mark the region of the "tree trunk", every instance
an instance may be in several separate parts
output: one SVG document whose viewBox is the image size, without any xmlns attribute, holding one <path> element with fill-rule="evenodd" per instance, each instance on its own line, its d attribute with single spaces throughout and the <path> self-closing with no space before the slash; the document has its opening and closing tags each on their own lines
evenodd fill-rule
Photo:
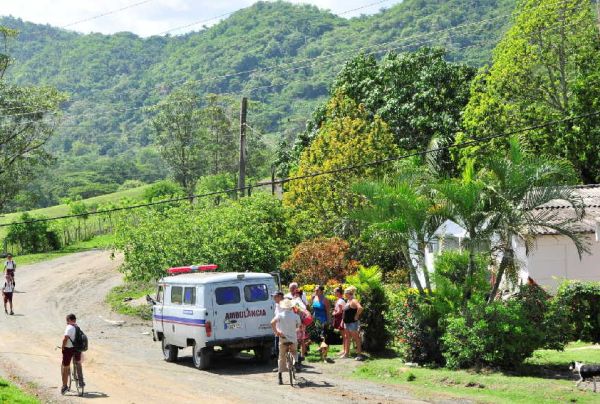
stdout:
<svg viewBox="0 0 600 404">
<path fill-rule="evenodd" d="M 420 265 L 423 271 L 424 278 L 427 291 L 431 294 L 432 290 L 429 273 L 425 260 L 425 251 L 426 243 L 424 242 L 419 242 L 418 251 L 419 249 L 419 257 Z"/>
<path fill-rule="evenodd" d="M 463 289 L 463 302 L 466 306 L 466 302 L 470 299 L 472 293 L 472 289 L 473 281 L 472 283 L 473 274 L 475 270 L 475 244 L 472 238 L 470 238 L 469 243 L 469 255 L 467 271 L 465 277 L 465 283 Z M 474 229 L 469 229 L 469 238 L 475 233 Z"/>
<path fill-rule="evenodd" d="M 512 263 L 514 251 L 510 248 L 504 251 L 503 255 L 494 284 L 488 299 L 487 303 L 489 304 L 494 301 L 495 297 L 498 292 L 501 281 L 507 267 Z"/>
<path fill-rule="evenodd" d="M 407 246 L 403 246 L 402 248 L 402 252 L 405 257 L 407 263 L 409 267 L 409 273 L 411 278 L 414 282 L 420 294 L 424 296 L 425 294 L 416 270 L 412 262 L 410 255 L 410 253 Z"/>
</svg>

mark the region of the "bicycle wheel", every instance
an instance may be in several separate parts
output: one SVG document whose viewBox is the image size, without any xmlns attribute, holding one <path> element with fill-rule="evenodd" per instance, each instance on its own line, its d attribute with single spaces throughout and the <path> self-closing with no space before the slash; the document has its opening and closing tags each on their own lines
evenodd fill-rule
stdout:
<svg viewBox="0 0 600 404">
<path fill-rule="evenodd" d="M 287 356 L 287 361 L 286 359 L 289 376 L 291 386 L 294 386 L 295 374 L 295 367 L 293 355 L 292 353 L 288 351 Z"/>
<path fill-rule="evenodd" d="M 77 367 L 75 363 L 73 363 L 72 368 L 72 377 L 71 379 L 75 382 L 78 395 L 79 396 L 83 396 L 84 392 L 84 387 L 82 384 L 77 371 Z"/>
</svg>

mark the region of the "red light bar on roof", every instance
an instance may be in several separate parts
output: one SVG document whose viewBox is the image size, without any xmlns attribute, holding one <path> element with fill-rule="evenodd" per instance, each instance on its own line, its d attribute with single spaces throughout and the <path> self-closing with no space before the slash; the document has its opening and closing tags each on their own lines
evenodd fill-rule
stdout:
<svg viewBox="0 0 600 404">
<path fill-rule="evenodd" d="M 205 264 L 203 265 L 197 265 L 178 267 L 173 267 L 168 269 L 167 272 L 172 275 L 182 274 L 187 273 L 195 273 L 200 272 L 213 271 L 217 269 L 219 265 L 213 264 Z"/>
</svg>

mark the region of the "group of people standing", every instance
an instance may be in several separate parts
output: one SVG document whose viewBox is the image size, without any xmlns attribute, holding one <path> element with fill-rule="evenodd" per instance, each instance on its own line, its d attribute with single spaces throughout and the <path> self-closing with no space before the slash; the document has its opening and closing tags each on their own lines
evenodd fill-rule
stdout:
<svg viewBox="0 0 600 404">
<path fill-rule="evenodd" d="M 325 295 L 325 288 L 321 285 L 316 286 L 311 297 L 307 299 L 305 294 L 296 282 L 289 284 L 289 292 L 284 295 L 282 291 L 273 293 L 273 298 L 275 302 L 275 316 L 270 323 L 276 336 L 276 348 L 278 352 L 278 371 L 280 385 L 282 378 L 282 372 L 287 371 L 285 359 L 286 353 L 290 350 L 297 356 L 297 370 L 300 370 L 300 364 L 306 355 L 311 339 L 307 327 L 314 327 L 321 340 L 322 357 L 326 360 L 327 346 L 327 335 L 336 331 L 341 332 L 343 349 L 338 358 L 346 358 L 350 357 L 351 344 L 354 343 L 356 354 L 356 360 L 365 360 L 362 354 L 360 334 L 360 319 L 363 309 L 359 301 L 355 298 L 356 288 L 350 286 L 344 290 L 341 286 L 335 289 L 335 302 L 332 310 L 331 303 Z"/>
</svg>

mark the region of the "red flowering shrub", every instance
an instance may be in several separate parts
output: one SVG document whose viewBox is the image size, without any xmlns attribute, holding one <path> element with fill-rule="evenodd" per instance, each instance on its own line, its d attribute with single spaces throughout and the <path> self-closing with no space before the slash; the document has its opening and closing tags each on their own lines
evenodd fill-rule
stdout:
<svg viewBox="0 0 600 404">
<path fill-rule="evenodd" d="M 352 260 L 348 258 L 349 244 L 344 240 L 336 237 L 330 238 L 325 238 L 321 237 L 302 242 L 294 248 L 288 260 L 282 264 L 282 271 L 301 284 L 311 284 L 342 283 L 346 276 L 356 271 L 359 265 L 357 261 Z"/>
</svg>

